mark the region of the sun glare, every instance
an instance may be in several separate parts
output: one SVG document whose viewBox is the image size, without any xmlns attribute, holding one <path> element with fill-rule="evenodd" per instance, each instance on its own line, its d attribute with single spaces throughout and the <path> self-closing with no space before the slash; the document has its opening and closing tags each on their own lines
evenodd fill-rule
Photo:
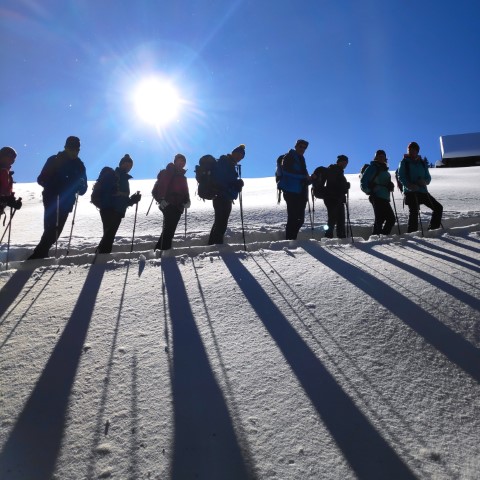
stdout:
<svg viewBox="0 0 480 480">
<path fill-rule="evenodd" d="M 159 127 L 165 126 L 178 118 L 181 104 L 181 99 L 176 89 L 167 81 L 157 78 L 149 78 L 140 82 L 135 89 L 133 99 L 135 110 L 140 119 L 149 124 Z"/>
</svg>

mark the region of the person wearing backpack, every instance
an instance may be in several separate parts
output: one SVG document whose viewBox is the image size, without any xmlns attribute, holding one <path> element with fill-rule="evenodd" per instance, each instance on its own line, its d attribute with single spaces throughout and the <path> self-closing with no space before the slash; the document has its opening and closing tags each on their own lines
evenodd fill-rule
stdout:
<svg viewBox="0 0 480 480">
<path fill-rule="evenodd" d="M 286 240 L 297 240 L 298 233 L 305 220 L 305 211 L 308 198 L 308 186 L 310 182 L 310 177 L 307 170 L 304 154 L 309 144 L 307 140 L 298 139 L 293 150 L 292 148 L 283 158 L 281 162 L 281 176 L 278 182 L 278 188 L 283 192 L 283 196 L 287 206 Z"/>
<path fill-rule="evenodd" d="M 132 177 L 129 173 L 133 166 L 133 161 L 128 153 L 122 157 L 117 168 L 112 172 L 110 169 L 104 177 L 100 176 L 96 183 L 101 182 L 100 208 L 100 212 L 103 228 L 103 236 L 96 251 L 101 254 L 111 253 L 115 236 L 128 207 L 135 205 L 141 200 L 141 194 L 138 192 L 130 196 L 130 190 L 129 181 Z"/>
<path fill-rule="evenodd" d="M 403 188 L 405 204 L 409 207 L 408 233 L 418 231 L 418 225 L 419 207 L 422 203 L 432 210 L 432 214 L 428 230 L 438 229 L 441 225 L 441 220 L 443 212 L 443 207 L 434 197 L 429 194 L 427 187 L 431 181 L 431 176 L 426 162 L 419 154 L 420 148 L 417 142 L 411 142 L 408 146 L 407 151 L 400 163 L 398 170 L 398 178 Z"/>
<path fill-rule="evenodd" d="M 70 135 L 66 140 L 64 150 L 48 158 L 36 182 L 44 188 L 42 193 L 44 208 L 44 231 L 38 244 L 28 259 L 42 259 L 47 257 L 51 246 L 56 242 L 63 229 L 69 214 L 73 209 L 78 195 L 84 195 L 87 190 L 87 180 L 85 166 L 78 156 L 80 149 L 80 138 Z"/>
<path fill-rule="evenodd" d="M 245 156 L 245 145 L 242 144 L 232 150 L 231 154 L 222 155 L 218 160 L 215 165 L 212 172 L 212 178 L 215 188 L 215 195 L 212 202 L 214 210 L 214 222 L 209 236 L 208 245 L 220 244 L 224 244 L 224 237 L 228 224 L 229 217 L 232 209 L 233 200 L 236 200 L 243 187 L 244 183 L 242 179 L 238 177 L 236 166 Z"/>
<path fill-rule="evenodd" d="M 377 150 L 373 160 L 364 171 L 361 177 L 361 190 L 369 196 L 369 200 L 373 207 L 375 219 L 372 234 L 377 235 L 382 234 L 389 235 L 395 222 L 395 216 L 390 203 L 390 192 L 393 192 L 394 186 L 388 168 L 386 154 L 384 150 Z"/>
<path fill-rule="evenodd" d="M 10 207 L 15 210 L 19 210 L 22 206 L 22 202 L 20 198 L 16 200 L 13 190 L 13 171 L 11 171 L 11 167 L 15 161 L 17 156 L 16 151 L 11 147 L 7 146 L 0 149 L 0 217 L 4 212 L 6 207 Z"/>
<path fill-rule="evenodd" d="M 184 209 L 190 208 L 190 199 L 188 185 L 185 173 L 186 157 L 180 153 L 175 155 L 174 161 L 169 163 L 166 168 L 159 172 L 152 194 L 159 204 L 159 208 L 163 215 L 163 225 L 162 232 L 154 250 L 169 250 L 172 246 L 172 241 L 178 224 Z"/>
<path fill-rule="evenodd" d="M 345 178 L 344 171 L 348 163 L 348 157 L 344 155 L 339 155 L 335 164 L 330 164 L 325 173 L 325 186 L 323 196 L 324 203 L 327 209 L 328 220 L 327 218 L 328 228 L 325 233 L 325 238 L 333 238 L 334 229 L 336 228 L 336 233 L 338 238 L 346 238 L 345 221 L 345 211 L 346 195 L 350 187 L 350 183 Z"/>
</svg>

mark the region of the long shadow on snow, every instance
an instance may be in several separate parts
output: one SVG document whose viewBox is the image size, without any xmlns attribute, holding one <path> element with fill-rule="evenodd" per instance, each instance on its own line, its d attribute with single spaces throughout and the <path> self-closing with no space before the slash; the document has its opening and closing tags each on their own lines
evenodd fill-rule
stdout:
<svg viewBox="0 0 480 480">
<path fill-rule="evenodd" d="M 171 335 L 173 346 L 173 361 L 172 384 L 174 415 L 174 449 L 172 471 L 172 479 L 197 478 L 212 479 L 246 479 L 252 476 L 242 454 L 222 392 L 216 381 L 192 313 L 184 284 L 175 258 L 166 258 L 161 261 L 164 272 L 172 330 Z"/>
<path fill-rule="evenodd" d="M 93 265 L 90 269 L 71 316 L 28 400 L 25 405 L 0 455 L 0 478 L 23 478 L 48 479 L 52 478 L 64 431 L 65 421 L 71 389 L 73 384 L 96 299 L 106 266 Z"/>
<path fill-rule="evenodd" d="M 33 273 L 33 270 L 17 270 L 2 288 L 0 291 L 0 318 L 5 313 L 10 306 L 15 300 Z"/>
<path fill-rule="evenodd" d="M 420 238 L 416 238 L 414 242 L 424 246 L 424 247 L 428 249 L 432 249 L 440 251 L 452 256 L 458 257 L 459 259 L 463 260 L 466 267 L 474 270 L 478 272 L 480 268 L 474 266 L 470 264 L 472 263 L 480 266 L 480 261 L 472 256 L 466 255 L 454 250 L 450 249 L 446 247 L 442 247 L 432 242 L 428 242 Z M 461 243 L 451 242 L 455 247 L 460 248 L 464 248 L 468 249 L 468 247 Z M 480 250 L 474 249 L 478 256 L 480 254 Z M 441 240 L 447 242 L 447 240 L 442 237 Z"/>
<path fill-rule="evenodd" d="M 412 301 L 394 289 L 372 275 L 349 263 L 342 260 L 313 243 L 307 243 L 301 246 L 312 256 L 356 286 L 385 307 L 398 317 L 409 327 L 423 337 L 425 341 L 442 353 L 451 361 L 457 365 L 476 380 L 480 382 L 480 351 L 461 336 L 445 325 L 432 315 L 424 310 Z M 391 258 L 384 256 L 386 261 L 393 263 Z M 397 263 L 402 267 L 401 262 Z"/>
<path fill-rule="evenodd" d="M 359 479 L 371 480 L 398 479 L 414 479 L 415 475 L 395 452 L 337 383 L 334 377 L 330 374 L 256 280 L 235 255 L 222 255 L 223 260 L 251 305 L 277 344 L 330 433 Z"/>
</svg>

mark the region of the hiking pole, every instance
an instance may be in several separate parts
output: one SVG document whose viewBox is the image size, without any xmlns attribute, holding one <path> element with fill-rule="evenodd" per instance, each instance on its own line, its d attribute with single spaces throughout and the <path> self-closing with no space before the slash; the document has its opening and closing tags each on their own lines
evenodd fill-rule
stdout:
<svg viewBox="0 0 480 480">
<path fill-rule="evenodd" d="M 350 231 L 350 235 L 352 240 L 352 245 L 354 242 L 354 240 L 352 228 L 350 219 L 349 206 L 349 192 L 347 191 L 346 205 L 347 219 L 347 230 L 349 229 Z"/>
<path fill-rule="evenodd" d="M 4 231 L 1 238 L 0 239 L 0 243 L 2 242 L 4 237 L 8 230 L 12 221 L 13 217 L 15 214 L 17 210 L 18 209 L 13 209 L 13 213 L 11 214 L 10 219 L 7 225 L 7 226 Z M 18 199 L 21 200 L 21 198 Z"/>
<path fill-rule="evenodd" d="M 136 224 L 138 209 L 138 204 L 139 202 L 136 203 L 136 204 L 134 220 L 133 232 L 132 237 L 131 248 L 130 253 L 134 252 L 133 251 L 134 242 L 135 234 Z M 141 194 L 140 193 L 140 191 L 136 191 L 137 195 Z"/>
<path fill-rule="evenodd" d="M 422 222 L 420 208 L 417 195 L 415 193 L 415 199 L 418 211 L 418 213 L 419 221 L 421 229 L 422 237 L 424 237 L 423 223 Z"/>
<path fill-rule="evenodd" d="M 396 207 L 395 200 L 393 193 L 393 190 L 391 193 L 393 206 L 394 206 L 395 217 L 396 217 L 398 232 L 400 236 L 401 234 L 401 233 L 400 229 L 398 216 Z"/>
<path fill-rule="evenodd" d="M 311 190 L 312 204 L 312 212 L 313 224 L 315 224 L 315 197 L 313 193 L 313 186 Z"/>
<path fill-rule="evenodd" d="M 247 251 L 246 244 L 245 234 L 244 225 L 243 208 L 242 191 L 239 192 L 240 213 L 241 218 L 242 232 L 244 247 L 244 251 Z M 238 171 L 238 175 L 241 180 L 241 165 L 239 164 L 237 165 L 236 166 Z"/>
<path fill-rule="evenodd" d="M 152 195 L 152 200 L 148 209 L 146 213 L 146 215 L 147 217 L 152 206 L 154 199 Z"/>
<path fill-rule="evenodd" d="M 307 200 L 309 215 L 311 226 L 312 234 L 314 229 L 312 214 L 310 203 L 310 201 L 307 194 Z"/>
<path fill-rule="evenodd" d="M 57 194 L 57 200 L 56 219 L 56 223 L 55 234 L 56 238 L 55 243 L 55 249 L 54 256 L 56 259 L 57 255 L 58 238 L 59 234 L 59 194 Z"/>
<path fill-rule="evenodd" d="M 12 223 L 11 220 L 13 217 L 15 210 L 12 211 L 12 207 L 10 207 L 10 220 L 8 224 L 8 240 L 7 244 L 6 263 L 6 270 L 8 269 L 9 259 L 9 252 L 11 237 L 11 227 Z"/>
<path fill-rule="evenodd" d="M 185 236 L 185 240 L 186 242 L 187 234 L 187 213 L 188 209 L 186 207 L 185 209 L 185 233 L 184 238 Z"/>
<path fill-rule="evenodd" d="M 65 256 L 68 256 L 71 243 L 72 236 L 75 220 L 76 213 L 77 209 L 78 199 L 78 191 L 76 194 L 74 210 L 71 227 L 68 244 L 67 249 Z"/>
</svg>

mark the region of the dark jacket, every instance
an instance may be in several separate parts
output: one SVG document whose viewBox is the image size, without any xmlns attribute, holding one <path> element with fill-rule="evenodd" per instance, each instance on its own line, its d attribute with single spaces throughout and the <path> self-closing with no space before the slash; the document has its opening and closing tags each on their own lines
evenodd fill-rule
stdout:
<svg viewBox="0 0 480 480">
<path fill-rule="evenodd" d="M 75 200 L 76 193 L 83 196 L 87 190 L 87 180 L 85 167 L 82 161 L 78 158 L 71 159 L 67 153 L 63 151 L 48 158 L 40 174 L 37 179 L 38 184 L 44 188 L 42 195 L 45 203 L 55 202 L 58 194 L 60 207 L 63 211 L 72 211 Z"/>
<path fill-rule="evenodd" d="M 385 200 L 390 201 L 390 191 L 393 191 L 390 172 L 388 170 L 388 166 L 384 163 L 372 161 L 363 174 L 361 180 L 361 188 L 363 192 Z"/>
<path fill-rule="evenodd" d="M 309 177 L 304 156 L 299 154 L 293 148 L 284 156 L 282 163 L 282 174 L 278 184 L 278 188 L 285 192 L 300 194 L 302 193 L 307 194 L 308 178 Z"/>
<path fill-rule="evenodd" d="M 111 200 L 111 208 L 120 213 L 123 218 L 128 207 L 134 205 L 130 198 L 130 194 L 129 181 L 133 177 L 118 167 L 115 170 L 115 174 L 117 178 L 116 192 L 112 195 Z"/>
<path fill-rule="evenodd" d="M 190 201 L 188 185 L 187 180 L 185 176 L 186 170 L 177 170 L 173 162 L 172 162 L 167 165 L 166 169 L 161 171 L 157 176 L 158 184 L 158 198 L 164 198 L 168 203 L 176 206 L 182 208 L 184 204 Z"/>
<path fill-rule="evenodd" d="M 337 164 L 332 164 L 327 168 L 326 175 L 326 182 L 325 189 L 324 200 L 336 200 L 345 203 L 347 198 L 345 196 L 349 189 L 349 185 L 344 174 L 344 170 Z"/>
<path fill-rule="evenodd" d="M 217 192 L 216 196 L 232 200 L 238 199 L 238 195 L 242 189 L 244 183 L 238 178 L 238 174 L 235 167 L 236 164 L 230 154 L 220 156 L 215 166 L 212 173 L 214 185 Z"/>
</svg>

